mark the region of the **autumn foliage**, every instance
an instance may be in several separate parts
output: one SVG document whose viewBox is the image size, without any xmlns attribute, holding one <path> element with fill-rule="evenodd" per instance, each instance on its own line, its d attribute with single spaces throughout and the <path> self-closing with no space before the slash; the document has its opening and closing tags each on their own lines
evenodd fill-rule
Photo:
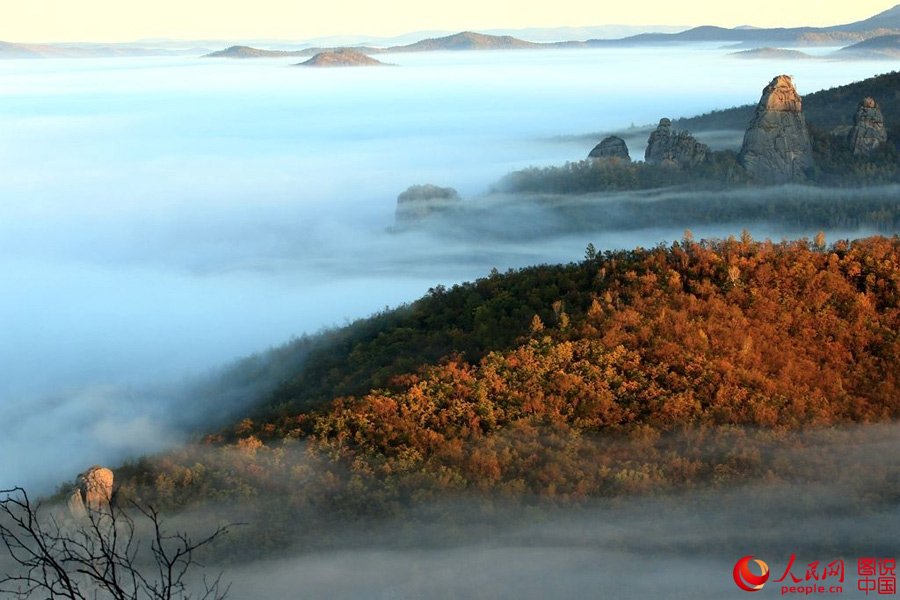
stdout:
<svg viewBox="0 0 900 600">
<path fill-rule="evenodd" d="M 363 393 L 343 395 L 310 408 L 311 399 L 290 402 L 285 388 L 274 395 L 279 400 L 229 431 L 209 438 L 203 452 L 185 450 L 133 465 L 128 493 L 161 496 L 180 505 L 208 498 L 252 498 L 278 485 L 290 490 L 288 507 L 337 510 L 341 514 L 378 513 L 456 493 L 573 500 L 778 477 L 805 467 L 766 458 L 767 447 L 790 442 L 799 431 L 826 431 L 835 426 L 890 421 L 900 415 L 900 239 L 876 237 L 826 246 L 822 238 L 778 243 L 753 241 L 746 232 L 740 239 L 695 241 L 688 232 L 679 244 L 589 256 L 579 264 L 532 268 L 433 293 L 400 312 L 402 335 L 393 327 L 345 340 L 320 373 L 347 389 L 378 380 Z M 442 357 L 407 369 L 417 343 Z M 340 354 L 359 370 L 343 374 L 335 356 Z M 465 306 L 465 315 L 450 309 Z"/>
</svg>

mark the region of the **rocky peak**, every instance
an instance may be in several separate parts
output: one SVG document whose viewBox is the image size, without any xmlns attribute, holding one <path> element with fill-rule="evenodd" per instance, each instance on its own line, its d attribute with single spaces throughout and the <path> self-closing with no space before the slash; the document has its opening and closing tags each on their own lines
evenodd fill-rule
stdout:
<svg viewBox="0 0 900 600">
<path fill-rule="evenodd" d="M 86 517 L 88 510 L 95 511 L 101 510 L 109 505 L 112 496 L 113 480 L 113 472 L 109 469 L 98 466 L 94 466 L 77 477 L 75 486 L 70 493 L 67 502 L 70 514 L 76 518 Z"/>
<path fill-rule="evenodd" d="M 671 120 L 667 118 L 661 118 L 657 127 L 650 135 L 648 139 L 648 145 L 645 151 L 645 161 L 650 164 L 659 164 L 663 162 L 667 150 L 670 144 L 671 132 Z"/>
<path fill-rule="evenodd" d="M 854 124 L 848 135 L 851 146 L 855 155 L 868 156 L 887 141 L 887 134 L 884 123 L 884 119 L 879 106 L 873 98 L 867 97 L 860 102 L 854 118 Z"/>
<path fill-rule="evenodd" d="M 613 159 L 617 159 L 623 161 L 630 162 L 630 155 L 626 143 L 622 138 L 615 136 L 608 136 L 599 143 L 589 154 L 589 158 L 604 160 Z"/>
<path fill-rule="evenodd" d="M 677 132 L 673 131 L 671 120 L 663 117 L 659 122 L 658 127 L 650 135 L 645 153 L 645 161 L 649 164 L 658 164 L 666 166 L 679 166 L 686 167 L 695 166 L 705 161 L 709 152 L 708 146 L 700 143 L 687 131 Z"/>
<path fill-rule="evenodd" d="M 757 110 L 763 109 L 767 111 L 800 113 L 802 110 L 802 100 L 793 84 L 791 76 L 787 75 L 779 75 L 772 80 L 764 89 Z"/>
<path fill-rule="evenodd" d="M 805 119 L 802 113 L 802 102 L 789 75 L 781 75 L 776 77 L 764 88 L 754 116 L 745 134 L 740 155 L 741 163 L 757 180 L 768 183 L 777 183 L 805 179 L 805 170 L 814 165 L 811 143 Z"/>
</svg>

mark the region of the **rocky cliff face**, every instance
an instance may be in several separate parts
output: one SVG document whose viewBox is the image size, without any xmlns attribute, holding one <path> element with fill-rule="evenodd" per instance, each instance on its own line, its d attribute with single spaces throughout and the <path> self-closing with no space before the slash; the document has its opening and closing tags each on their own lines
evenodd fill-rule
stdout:
<svg viewBox="0 0 900 600">
<path fill-rule="evenodd" d="M 630 155 L 626 143 L 622 138 L 615 136 L 609 136 L 601 141 L 589 154 L 587 157 L 602 160 L 615 159 L 630 162 Z"/>
<path fill-rule="evenodd" d="M 774 78 L 764 90 L 754 116 L 745 134 L 739 160 L 747 170 L 760 181 L 774 183 L 805 179 L 805 170 L 814 165 L 810 139 L 805 119 L 802 113 L 802 102 L 789 76 L 781 75 Z"/>
<path fill-rule="evenodd" d="M 849 141 L 855 155 L 868 156 L 884 144 L 887 140 L 887 134 L 882 113 L 878 105 L 873 98 L 867 97 L 860 102 L 854 120 L 854 124 L 849 133 Z"/>
<path fill-rule="evenodd" d="M 88 510 L 100 510 L 108 506 L 112 496 L 113 480 L 113 471 L 95 465 L 77 477 L 76 483 L 67 500 L 67 504 L 70 514 L 76 518 L 81 518 L 86 516 Z"/>
<path fill-rule="evenodd" d="M 652 132 L 648 140 L 648 146 L 645 152 L 645 161 L 649 164 L 657 164 L 667 166 L 676 166 L 689 167 L 698 165 L 705 161 L 709 152 L 708 146 L 699 142 L 687 131 L 673 132 L 670 119 L 664 118 L 660 120 L 656 130 Z"/>
</svg>

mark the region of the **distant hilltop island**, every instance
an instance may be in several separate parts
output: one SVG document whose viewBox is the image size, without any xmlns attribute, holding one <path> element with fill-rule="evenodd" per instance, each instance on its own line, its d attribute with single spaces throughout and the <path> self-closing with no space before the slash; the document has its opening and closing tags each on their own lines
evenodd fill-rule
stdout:
<svg viewBox="0 0 900 600">
<path fill-rule="evenodd" d="M 544 44 L 526 41 L 510 36 L 499 36 L 470 32 L 463 32 L 442 37 L 425 39 L 408 45 L 379 48 L 369 46 L 325 48 L 317 47 L 291 51 L 281 50 L 267 50 L 238 45 L 205 55 L 206 58 L 233 58 L 237 59 L 254 58 L 276 58 L 290 56 L 311 56 L 328 52 L 338 52 L 350 50 L 366 55 L 375 55 L 380 54 L 443 51 L 531 49 L 553 46 L 556 44 Z"/>
<path fill-rule="evenodd" d="M 318 53 L 308 60 L 294 66 L 313 67 L 360 67 L 383 66 L 392 66 L 366 55 L 361 52 L 347 48 L 342 48 Z"/>
<path fill-rule="evenodd" d="M 213 58 L 234 58 L 238 59 L 257 58 L 275 58 L 286 57 L 305 56 L 310 53 L 306 50 L 293 51 L 277 50 L 266 50 L 243 45 L 234 45 L 222 50 L 209 53 L 204 57 Z"/>
<path fill-rule="evenodd" d="M 510 36 L 499 36 L 470 32 L 463 32 L 438 38 L 427 39 L 408 45 L 388 48 L 384 52 L 416 52 L 439 51 L 480 50 L 508 50 L 541 48 L 554 46 L 559 43 L 539 43 L 526 41 Z"/>
<path fill-rule="evenodd" d="M 900 57 L 900 34 L 892 34 L 888 35 L 883 35 L 867 39 L 847 47 L 844 47 L 834 54 L 843 58 L 872 59 L 895 59 Z"/>
<path fill-rule="evenodd" d="M 814 59 L 814 56 L 801 51 L 788 49 L 777 48 L 766 46 L 768 47 L 757 48 L 735 52 L 729 55 L 736 58 L 770 59 L 778 60 Z"/>
<path fill-rule="evenodd" d="M 900 57 L 900 34 L 887 34 L 868 38 L 840 49 L 824 56 L 814 56 L 798 50 L 772 47 L 768 46 L 735 52 L 729 55 L 736 58 L 745 58 L 779 60 L 806 59 L 828 59 L 863 60 L 891 60 Z"/>
</svg>

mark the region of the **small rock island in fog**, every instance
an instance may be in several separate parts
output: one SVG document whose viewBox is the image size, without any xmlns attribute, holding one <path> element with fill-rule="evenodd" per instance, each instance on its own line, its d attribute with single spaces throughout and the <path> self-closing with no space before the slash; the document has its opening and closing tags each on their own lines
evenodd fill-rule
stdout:
<svg viewBox="0 0 900 600">
<path fill-rule="evenodd" d="M 238 59 L 257 58 L 275 58 L 308 55 L 305 51 L 266 50 L 243 45 L 235 45 L 222 50 L 210 53 L 204 56 L 204 58 L 234 58 Z"/>
<path fill-rule="evenodd" d="M 784 60 L 811 59 L 816 57 L 801 51 L 789 49 L 769 47 L 763 47 L 740 51 L 729 54 L 730 57 L 745 59 L 761 59 Z"/>
<path fill-rule="evenodd" d="M 317 54 L 308 60 L 298 64 L 295 66 L 318 67 L 350 67 L 373 66 L 392 66 L 366 55 L 359 51 L 347 48 L 341 48 L 339 49 L 324 51 Z"/>
<path fill-rule="evenodd" d="M 461 199 L 457 191 L 453 188 L 436 186 L 431 184 L 412 185 L 398 196 L 395 217 L 395 229 L 404 229 L 420 223 L 429 216 L 436 213 L 444 213 L 459 203 Z"/>
</svg>

